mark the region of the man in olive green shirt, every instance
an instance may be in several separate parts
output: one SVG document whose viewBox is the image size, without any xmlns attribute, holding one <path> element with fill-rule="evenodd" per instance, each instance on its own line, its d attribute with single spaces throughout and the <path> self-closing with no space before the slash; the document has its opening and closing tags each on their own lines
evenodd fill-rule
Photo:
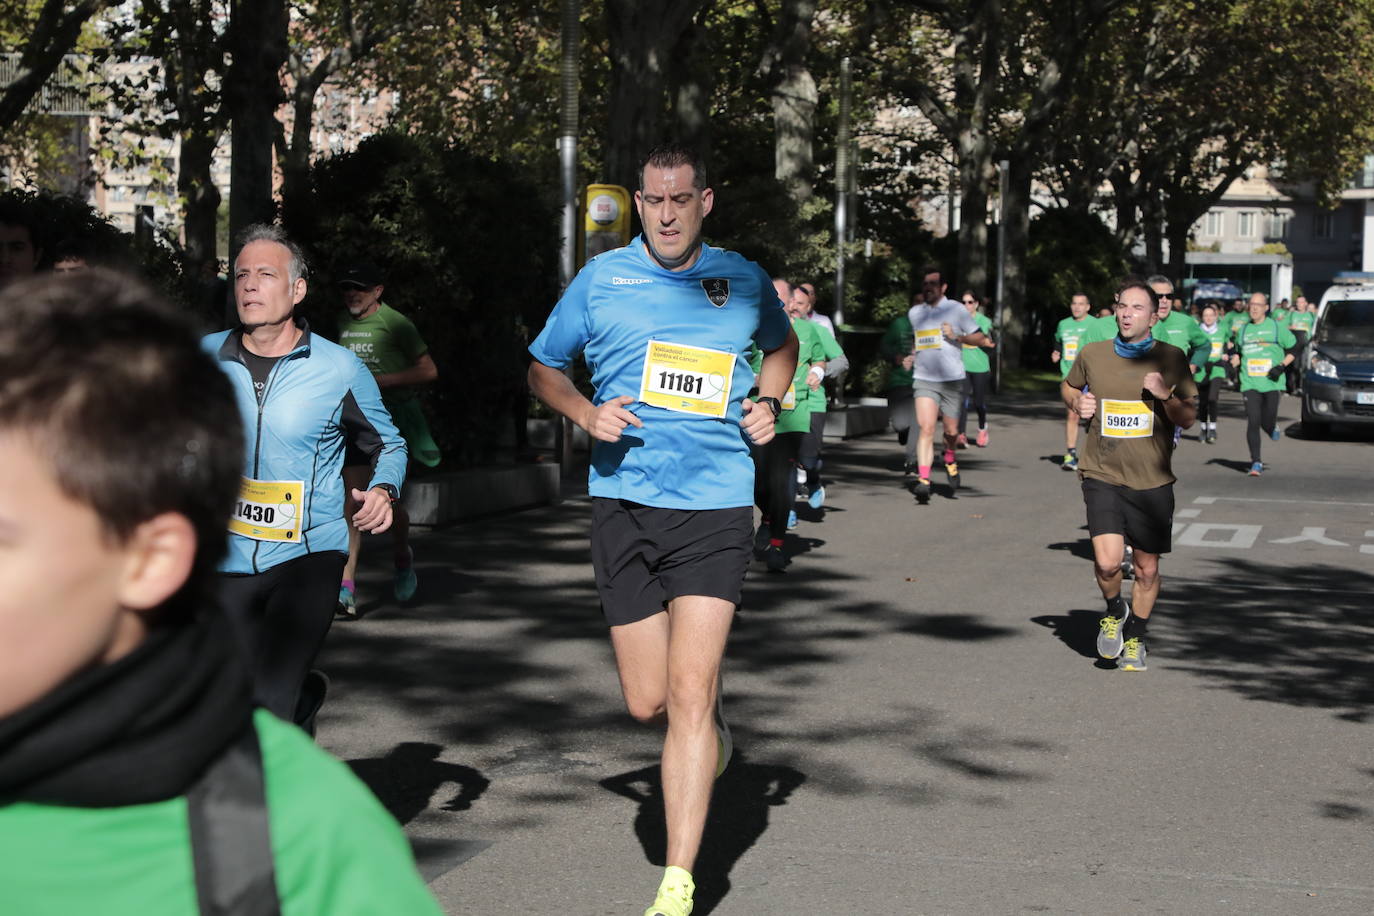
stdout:
<svg viewBox="0 0 1374 916">
<path fill-rule="evenodd" d="M 1174 502 L 1171 461 L 1175 428 L 1189 428 L 1196 418 L 1196 388 L 1185 353 L 1152 337 L 1150 328 L 1158 321 L 1156 292 L 1144 280 L 1132 278 L 1122 281 L 1115 298 L 1119 334 L 1113 341 L 1099 341 L 1085 346 L 1060 388 L 1064 403 L 1089 422 L 1079 470 L 1087 512 L 1097 583 L 1108 608 L 1100 621 L 1097 649 L 1102 658 L 1119 658 L 1119 670 L 1146 671 L 1145 630 L 1160 590 L 1159 558 L 1171 549 Z M 1134 548 L 1134 583 L 1129 604 L 1122 595 L 1122 562 L 1127 544 Z"/>
</svg>

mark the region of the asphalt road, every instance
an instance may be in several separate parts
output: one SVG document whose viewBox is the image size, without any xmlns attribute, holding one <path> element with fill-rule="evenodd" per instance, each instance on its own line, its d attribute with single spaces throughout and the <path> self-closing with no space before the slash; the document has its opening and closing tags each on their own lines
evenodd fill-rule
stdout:
<svg viewBox="0 0 1374 916">
<path fill-rule="evenodd" d="M 1187 437 L 1179 449 L 1175 551 L 1163 561 L 1164 590 L 1151 627 L 1149 672 L 1128 675 L 1096 659 L 1093 644 L 1101 601 L 1093 581 L 1077 476 L 1061 471 L 1062 409 L 1048 399 L 1005 400 L 994 410 L 990 448 L 961 452 L 966 488 L 949 500 L 937 471 L 935 499 L 920 508 L 902 487 L 898 447 L 889 435 L 827 445 L 828 500 L 823 514 L 807 512 L 787 543 L 794 562 L 783 575 L 752 569 L 728 654 L 725 684 L 737 755 L 718 787 L 698 877 L 697 916 L 1058 913 L 1359 914 L 1374 912 L 1374 685 L 1367 660 L 1374 637 L 1374 433 L 1317 443 L 1296 438 L 1297 400 L 1285 397 L 1280 418 L 1292 437 L 1265 445 L 1266 475 L 1250 479 L 1238 396 L 1227 393 L 1219 443 L 1208 447 Z M 433 890 L 449 914 L 640 914 L 651 900 L 663 854 L 656 737 L 624 716 L 590 572 L 585 497 L 556 506 L 422 534 L 416 544 L 421 593 L 403 609 L 385 597 L 385 544 L 371 548 L 361 577 L 363 620 L 335 626 L 321 662 L 335 684 L 320 721 L 320 743 L 352 764 L 404 824 Z"/>
</svg>

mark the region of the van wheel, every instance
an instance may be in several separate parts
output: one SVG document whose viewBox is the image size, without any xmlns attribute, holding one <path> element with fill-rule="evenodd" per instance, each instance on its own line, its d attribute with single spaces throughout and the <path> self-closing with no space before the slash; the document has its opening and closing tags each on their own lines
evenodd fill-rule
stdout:
<svg viewBox="0 0 1374 916">
<path fill-rule="evenodd" d="M 1304 439 L 1320 439 L 1329 437 L 1331 430 L 1331 422 L 1317 420 L 1310 414 L 1304 401 L 1301 414 L 1301 428 Z"/>
</svg>

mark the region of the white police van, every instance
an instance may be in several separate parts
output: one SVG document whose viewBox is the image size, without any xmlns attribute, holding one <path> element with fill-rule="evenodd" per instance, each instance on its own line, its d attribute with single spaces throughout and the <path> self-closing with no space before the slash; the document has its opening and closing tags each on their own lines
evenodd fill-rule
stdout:
<svg viewBox="0 0 1374 916">
<path fill-rule="evenodd" d="M 1336 275 L 1334 284 L 1322 295 L 1312 336 L 1302 358 L 1304 367 L 1301 418 L 1304 435 L 1317 436 L 1329 433 L 1332 424 L 1374 424 L 1374 273 L 1349 272 Z"/>
</svg>

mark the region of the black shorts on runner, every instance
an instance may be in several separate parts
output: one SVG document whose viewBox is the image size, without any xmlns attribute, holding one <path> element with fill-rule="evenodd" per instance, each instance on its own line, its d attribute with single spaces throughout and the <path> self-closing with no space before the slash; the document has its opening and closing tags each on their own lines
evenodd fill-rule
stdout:
<svg viewBox="0 0 1374 916">
<path fill-rule="evenodd" d="M 1090 537 L 1106 534 L 1121 534 L 1134 549 L 1153 554 L 1170 553 L 1174 508 L 1173 484 L 1168 484 L 1151 489 L 1137 490 L 1085 477 L 1082 481 Z"/>
<path fill-rule="evenodd" d="M 595 576 L 604 614 L 610 627 L 633 623 L 663 611 L 672 599 L 683 596 L 705 596 L 740 604 L 743 579 L 752 555 L 753 515 L 752 506 L 710 510 L 684 510 L 649 507 L 625 500 L 594 497 L 591 543 Z"/>
</svg>

